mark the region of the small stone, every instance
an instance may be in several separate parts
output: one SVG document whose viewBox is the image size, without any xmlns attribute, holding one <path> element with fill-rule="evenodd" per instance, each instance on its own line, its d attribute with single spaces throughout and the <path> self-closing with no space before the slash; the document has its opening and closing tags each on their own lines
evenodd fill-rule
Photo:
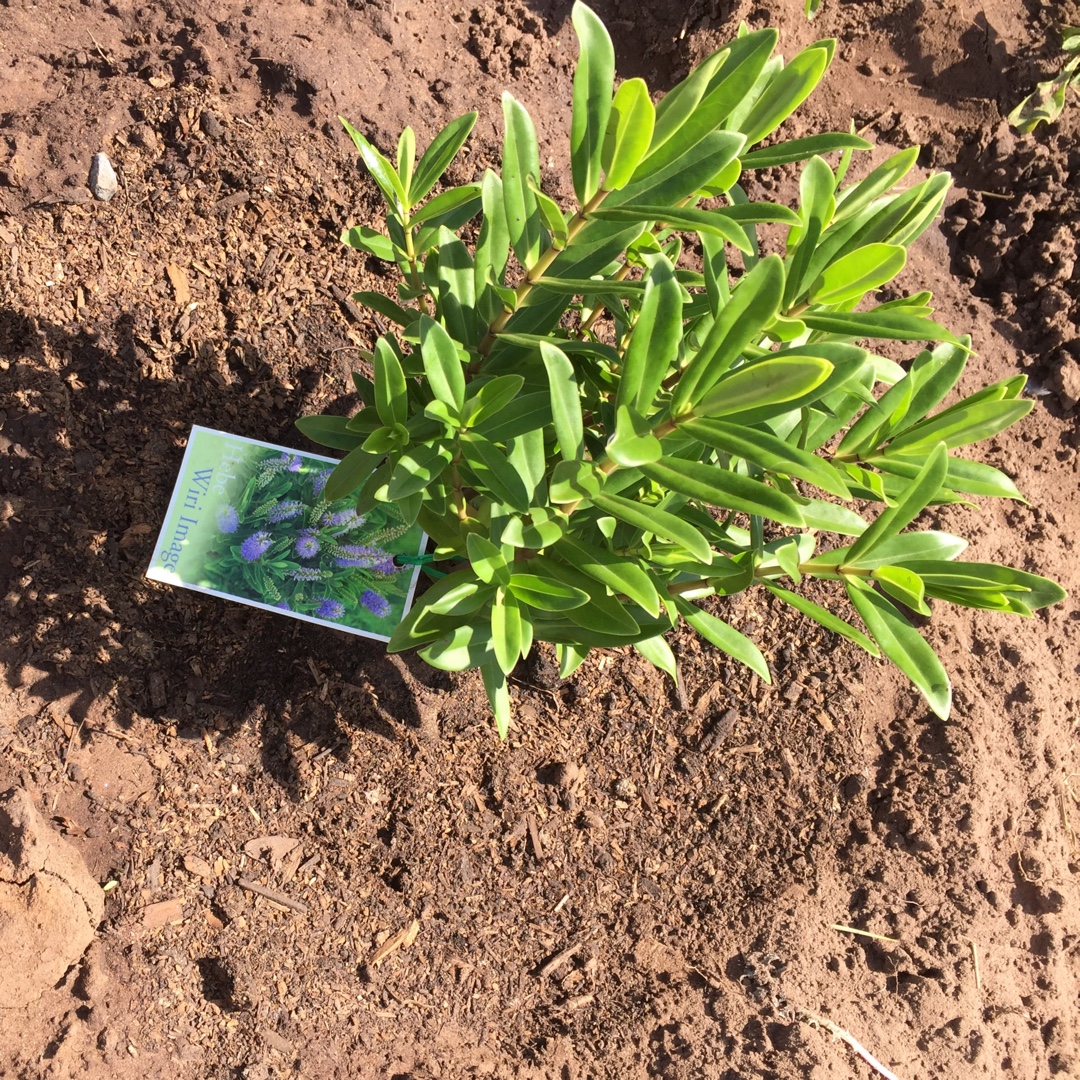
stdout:
<svg viewBox="0 0 1080 1080">
<path fill-rule="evenodd" d="M 118 188 L 118 180 L 112 165 L 105 153 L 96 153 L 92 159 L 89 173 L 88 184 L 94 197 L 102 202 L 109 202 L 115 195 Z"/>
<path fill-rule="evenodd" d="M 614 793 L 618 798 L 630 800 L 637 796 L 637 790 L 636 786 L 632 780 L 628 778 L 620 778 L 614 785 Z"/>
<path fill-rule="evenodd" d="M 208 111 L 203 111 L 200 116 L 200 127 L 203 133 L 208 137 L 214 139 L 220 138 L 224 130 L 222 123 L 214 114 Z"/>
<path fill-rule="evenodd" d="M 1054 379 L 1059 397 L 1063 406 L 1069 410 L 1076 408 L 1080 401 L 1080 364 L 1069 355 L 1062 353 L 1057 371 Z"/>
<path fill-rule="evenodd" d="M 204 879 L 208 880 L 213 878 L 213 869 L 207 861 L 195 855 L 188 854 L 183 857 L 182 864 L 184 869 L 189 873 Z"/>
</svg>

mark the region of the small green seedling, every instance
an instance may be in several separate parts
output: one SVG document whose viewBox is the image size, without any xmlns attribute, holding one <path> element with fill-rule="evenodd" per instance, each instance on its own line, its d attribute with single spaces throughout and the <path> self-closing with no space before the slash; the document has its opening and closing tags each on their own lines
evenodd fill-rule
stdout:
<svg viewBox="0 0 1080 1080">
<path fill-rule="evenodd" d="M 373 376 L 353 375 L 363 406 L 354 417 L 306 416 L 298 424 L 310 438 L 348 453 L 326 485 L 331 498 L 355 492 L 358 514 L 388 502 L 432 536 L 444 575 L 424 593 L 392 636 L 390 650 L 415 649 L 437 669 L 480 669 L 499 731 L 505 735 L 511 716 L 509 676 L 538 641 L 553 643 L 565 677 L 594 649 L 630 645 L 674 678 L 677 663 L 664 633 L 683 623 L 769 681 L 760 648 L 720 617 L 723 599 L 756 585 L 875 656 L 885 654 L 912 680 L 938 716 L 948 716 L 951 690 L 943 665 L 903 612 L 929 613 L 931 599 L 1027 616 L 1065 595 L 1057 585 L 1021 569 L 955 560 L 967 543 L 943 531 L 904 531 L 928 507 L 982 496 L 1021 498 L 1009 476 L 954 451 L 1000 432 L 1030 411 L 1022 376 L 1005 379 L 940 409 L 964 370 L 971 344 L 934 321 L 927 291 L 879 303 L 873 294 L 904 268 L 906 252 L 941 210 L 951 179 L 940 173 L 896 191 L 917 160 L 918 147 L 897 152 L 856 183 L 844 183 L 852 153 L 871 148 L 852 133 L 829 133 L 763 144 L 814 89 L 833 59 L 832 41 L 814 43 L 785 64 L 771 29 L 746 32 L 711 56 L 655 105 L 642 79 L 616 84 L 613 46 L 598 16 L 578 2 L 571 16 L 581 44 L 569 127 L 574 204 L 566 208 L 544 190 L 534 124 L 520 102 L 505 93 L 502 175 L 490 170 L 474 182 L 432 193 L 469 135 L 475 113 L 451 122 L 416 161 L 414 134 L 406 128 L 393 163 L 350 125 L 345 126 L 388 204 L 385 234 L 360 225 L 347 231 L 344 242 L 401 268 L 397 297 L 363 291 L 354 297 L 392 324 L 368 356 Z M 744 176 L 803 161 L 797 208 L 749 199 Z M 863 626 L 819 605 L 798 590 L 808 578 L 838 582 Z M 859 342 L 932 342 L 904 368 Z"/>
<path fill-rule="evenodd" d="M 1068 90 L 1080 84 L 1080 27 L 1065 25 L 1062 29 L 1062 50 L 1071 56 L 1059 73 L 1052 79 L 1037 85 L 1036 91 L 1024 98 L 1008 116 L 1009 123 L 1022 133 L 1028 134 L 1035 130 L 1040 123 L 1050 123 L 1056 121 L 1065 107 Z"/>
</svg>

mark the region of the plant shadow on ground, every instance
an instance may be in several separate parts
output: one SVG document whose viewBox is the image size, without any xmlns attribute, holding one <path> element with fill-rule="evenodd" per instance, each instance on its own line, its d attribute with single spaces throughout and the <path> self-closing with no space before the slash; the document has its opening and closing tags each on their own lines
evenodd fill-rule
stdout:
<svg viewBox="0 0 1080 1080">
<path fill-rule="evenodd" d="M 211 368 L 196 354 L 167 383 L 149 376 L 136 315 L 123 314 L 106 335 L 73 332 L 0 308 L 0 356 L 9 362 L 3 380 L 13 391 L 0 434 L 0 484 L 6 499 L 0 531 L 0 595 L 7 597 L 8 619 L 0 656 L 9 690 L 20 689 L 77 725 L 84 744 L 106 712 L 124 729 L 141 715 L 192 738 L 211 728 L 228 740 L 250 723 L 259 727 L 264 767 L 295 797 L 296 771 L 286 732 L 337 754 L 349 745 L 343 729 L 356 726 L 395 740 L 422 726 L 416 693 L 441 692 L 450 684 L 445 676 L 410 658 L 401 661 L 387 657 L 384 643 L 344 634 L 224 601 L 147 582 L 143 577 L 182 457 L 182 442 L 192 421 L 212 426 L 221 423 L 200 389 L 213 384 Z M 280 419 L 297 415 L 319 376 L 313 366 L 286 389 L 266 364 L 256 361 L 243 376 L 276 404 L 270 431 L 258 415 L 244 417 L 229 431 L 296 445 L 305 441 Z M 312 694 L 314 686 L 323 699 L 292 721 L 293 705 Z M 353 403 L 345 397 L 330 404 L 344 411 Z"/>
</svg>

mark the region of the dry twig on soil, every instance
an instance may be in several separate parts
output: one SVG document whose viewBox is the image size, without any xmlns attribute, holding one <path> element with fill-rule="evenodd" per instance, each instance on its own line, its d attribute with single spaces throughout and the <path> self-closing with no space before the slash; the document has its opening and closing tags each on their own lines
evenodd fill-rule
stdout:
<svg viewBox="0 0 1080 1080">
<path fill-rule="evenodd" d="M 860 1043 L 847 1031 L 840 1027 L 830 1020 L 798 1005 L 796 1009 L 797 1016 L 810 1024 L 822 1027 L 835 1037 L 846 1043 L 850 1047 L 868 1064 L 886 1080 L 900 1080 L 895 1074 L 880 1062 Z"/>
</svg>

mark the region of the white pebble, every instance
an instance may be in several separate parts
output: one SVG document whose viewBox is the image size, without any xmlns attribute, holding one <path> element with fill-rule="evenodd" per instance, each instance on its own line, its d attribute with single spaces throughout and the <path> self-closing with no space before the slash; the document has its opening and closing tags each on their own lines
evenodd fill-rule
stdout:
<svg viewBox="0 0 1080 1080">
<path fill-rule="evenodd" d="M 109 202 L 117 192 L 118 185 L 117 176 L 107 156 L 103 153 L 96 153 L 92 159 L 89 174 L 88 183 L 93 196 L 100 201 Z"/>
</svg>

